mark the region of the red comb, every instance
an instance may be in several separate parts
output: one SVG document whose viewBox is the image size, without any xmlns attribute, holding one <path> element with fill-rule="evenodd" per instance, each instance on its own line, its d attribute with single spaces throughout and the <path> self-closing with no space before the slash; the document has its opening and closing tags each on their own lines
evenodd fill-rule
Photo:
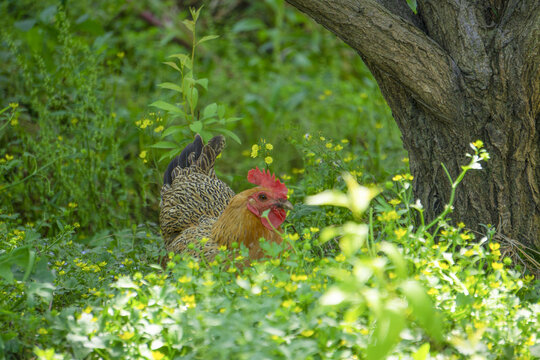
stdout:
<svg viewBox="0 0 540 360">
<path fill-rule="evenodd" d="M 264 169 L 262 172 L 257 166 L 256 169 L 251 169 L 248 173 L 247 178 L 250 183 L 264 187 L 269 188 L 273 190 L 281 196 L 286 197 L 288 192 L 287 187 L 277 179 L 276 179 L 275 175 L 270 173 L 270 171 L 265 172 Z"/>
</svg>

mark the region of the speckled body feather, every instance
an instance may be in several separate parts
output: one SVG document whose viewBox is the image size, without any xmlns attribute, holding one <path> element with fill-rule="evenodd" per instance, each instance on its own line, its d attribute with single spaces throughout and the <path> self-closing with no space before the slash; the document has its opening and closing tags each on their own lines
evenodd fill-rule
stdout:
<svg viewBox="0 0 540 360">
<path fill-rule="evenodd" d="M 198 134 L 194 142 L 186 147 L 184 151 L 172 161 L 164 177 L 164 184 L 161 191 L 161 201 L 160 224 L 162 233 L 167 251 L 178 253 L 188 252 L 196 256 L 202 255 L 209 261 L 213 260 L 221 245 L 228 246 L 234 242 L 243 243 L 250 249 L 250 258 L 255 259 L 263 256 L 257 239 L 262 237 L 272 241 L 282 242 L 280 235 L 262 226 L 260 219 L 246 208 L 248 196 L 263 188 L 259 187 L 244 191 L 236 196 L 229 186 L 216 177 L 214 170 L 215 158 L 223 149 L 226 140 L 221 136 L 214 137 L 204 146 Z M 194 244 L 191 250 L 190 244 Z"/>
</svg>

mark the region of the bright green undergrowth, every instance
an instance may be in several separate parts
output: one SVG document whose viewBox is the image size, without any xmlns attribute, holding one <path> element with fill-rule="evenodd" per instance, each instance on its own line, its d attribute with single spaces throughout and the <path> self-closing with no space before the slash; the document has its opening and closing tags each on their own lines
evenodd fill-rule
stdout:
<svg viewBox="0 0 540 360">
<path fill-rule="evenodd" d="M 192 29 L 166 23 L 161 29 L 147 25 L 139 15 L 144 10 L 190 20 L 195 13 L 178 9 L 173 1 L 133 2 L 117 1 L 71 2 L 63 9 L 55 2 L 16 1 L 0 3 L 0 12 L 5 23 L 0 31 L 2 67 L 0 71 L 0 277 L 0 358 L 79 359 L 83 358 L 308 359 L 446 358 L 531 359 L 539 356 L 540 284 L 507 257 L 488 226 L 484 234 L 474 234 L 450 220 L 451 207 L 429 224 L 422 219 L 422 205 L 411 196 L 412 179 L 396 127 L 376 85 L 356 54 L 280 0 L 260 1 L 227 20 L 203 9 Z M 295 210 L 288 215 L 284 248 L 263 242 L 269 258 L 240 271 L 235 264 L 244 262 L 241 248 L 232 260 L 227 249 L 211 264 L 175 254 L 164 270 L 160 265 L 165 257 L 157 223 L 161 177 L 168 161 L 167 148 L 189 140 L 194 132 L 227 133 L 228 145 L 215 167 L 219 175 L 237 191 L 249 187 L 244 174 L 255 166 L 270 168 L 287 184 Z M 481 142 L 474 142 L 470 161 L 457 179 L 449 179 L 453 193 L 467 172 L 490 166 Z M 197 44 L 195 54 L 178 39 L 191 39 L 194 28 L 198 39 L 217 33 L 221 37 Z M 161 63 L 174 61 L 179 72 Z"/>
</svg>

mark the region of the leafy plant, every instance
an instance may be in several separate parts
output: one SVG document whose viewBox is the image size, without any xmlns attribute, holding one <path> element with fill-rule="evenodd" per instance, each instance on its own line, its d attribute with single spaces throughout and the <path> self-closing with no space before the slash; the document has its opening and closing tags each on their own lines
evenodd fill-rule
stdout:
<svg viewBox="0 0 540 360">
<path fill-rule="evenodd" d="M 209 140 L 214 132 L 224 134 L 241 144 L 240 138 L 233 132 L 227 129 L 225 125 L 241 120 L 236 117 L 226 117 L 226 108 L 216 103 L 211 103 L 202 108 L 202 114 L 199 110 L 199 90 L 208 90 L 208 78 L 197 79 L 195 75 L 195 58 L 196 50 L 201 44 L 219 37 L 215 35 L 206 35 L 198 40 L 196 26 L 202 7 L 197 10 L 190 8 L 192 20 L 187 19 L 182 22 L 188 30 L 192 37 L 191 54 L 173 54 L 168 57 L 175 59 L 164 63 L 180 73 L 181 80 L 179 84 L 170 82 L 160 83 L 159 87 L 173 91 L 182 98 L 174 104 L 161 100 L 153 102 L 150 106 L 167 112 L 172 119 L 185 123 L 178 125 L 169 125 L 161 134 L 161 140 L 150 147 L 161 149 L 172 149 L 161 156 L 160 160 L 170 158 L 178 154 L 184 144 L 190 141 L 196 133 L 200 134 L 205 141 Z"/>
</svg>

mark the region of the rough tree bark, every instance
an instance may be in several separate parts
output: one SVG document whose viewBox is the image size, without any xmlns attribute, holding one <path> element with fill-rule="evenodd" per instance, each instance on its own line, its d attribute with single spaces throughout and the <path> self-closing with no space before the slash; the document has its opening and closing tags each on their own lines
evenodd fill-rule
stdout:
<svg viewBox="0 0 540 360">
<path fill-rule="evenodd" d="M 478 139 L 483 140 L 491 158 L 482 170 L 468 173 L 456 194 L 453 216 L 454 221 L 463 221 L 471 228 L 478 229 L 480 223 L 495 225 L 500 235 L 516 240 L 529 247 L 540 249 L 540 0 L 418 0 L 417 15 L 410 9 L 405 0 L 286 0 L 291 4 L 314 19 L 355 49 L 374 75 L 401 131 L 404 145 L 409 154 L 411 171 L 414 176 L 414 193 L 421 201 L 430 219 L 440 213 L 449 199 L 450 185 L 440 164 L 445 163 L 454 179 L 467 161 L 463 154 L 472 151 L 467 144 Z"/>
</svg>

